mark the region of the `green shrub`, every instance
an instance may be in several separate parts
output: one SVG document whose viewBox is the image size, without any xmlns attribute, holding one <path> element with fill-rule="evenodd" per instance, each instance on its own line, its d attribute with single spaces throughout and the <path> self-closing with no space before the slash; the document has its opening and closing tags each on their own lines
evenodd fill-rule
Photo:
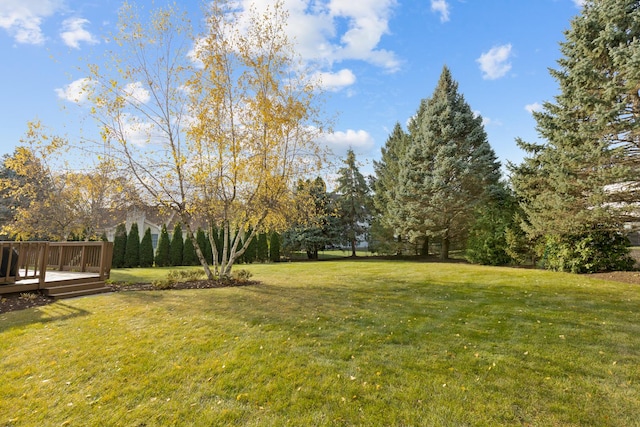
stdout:
<svg viewBox="0 0 640 427">
<path fill-rule="evenodd" d="M 115 233 L 112 263 L 112 268 L 123 268 L 125 265 L 125 254 L 127 242 L 127 233 L 125 224 L 123 223 L 117 225 Z"/>
<path fill-rule="evenodd" d="M 140 267 L 140 239 L 139 234 L 138 227 L 137 223 L 133 223 L 127 237 L 127 241 L 125 251 L 124 264 L 126 268 Z"/>
<path fill-rule="evenodd" d="M 232 272 L 232 278 L 240 282 L 245 282 L 249 280 L 253 275 L 250 271 L 242 269 L 238 270 L 236 270 Z"/>
<path fill-rule="evenodd" d="M 279 262 L 281 257 L 280 250 L 281 245 L 280 242 L 280 235 L 276 232 L 272 232 L 270 237 L 269 252 L 270 260 L 273 262 Z"/>
<path fill-rule="evenodd" d="M 150 228 L 147 228 L 140 244 L 140 266 L 144 268 L 151 267 L 153 266 L 154 259 L 152 239 L 151 232 Z"/>
<path fill-rule="evenodd" d="M 171 240 L 170 249 L 170 265 L 175 266 L 179 266 L 183 265 L 182 258 L 183 258 L 184 242 L 182 234 L 182 230 L 181 226 L 178 222 L 174 228 L 173 235 Z"/>
<path fill-rule="evenodd" d="M 610 271 L 623 271 L 632 269 L 635 262 L 629 255 L 629 242 L 628 238 L 615 231 L 600 229 L 596 229 L 580 235 L 566 236 L 547 236 L 544 255 L 542 261 L 545 268 L 556 271 L 563 271 L 575 273 L 592 273 Z"/>
<path fill-rule="evenodd" d="M 193 266 L 198 264 L 198 262 L 193 242 L 188 235 L 184 242 L 182 265 L 189 266 Z"/>
<path fill-rule="evenodd" d="M 170 240 L 166 226 L 167 225 L 163 225 L 161 231 L 159 238 L 158 245 L 156 251 L 155 261 L 155 265 L 159 267 L 164 267 L 170 265 Z"/>
</svg>

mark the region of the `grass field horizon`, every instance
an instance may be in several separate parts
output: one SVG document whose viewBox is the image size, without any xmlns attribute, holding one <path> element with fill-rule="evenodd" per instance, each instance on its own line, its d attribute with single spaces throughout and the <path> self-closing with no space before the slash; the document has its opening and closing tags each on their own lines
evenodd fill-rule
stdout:
<svg viewBox="0 0 640 427">
<path fill-rule="evenodd" d="M 0 314 L 0 425 L 427 425 L 457 426 L 524 425 L 559 426 L 636 426 L 640 409 L 640 286 L 596 280 L 590 277 L 543 271 L 454 264 L 368 259 L 237 266 L 251 271 L 258 285 L 220 289 L 123 292 L 61 301 L 41 308 Z M 134 271 L 114 270 L 113 279 L 136 276 Z"/>
</svg>

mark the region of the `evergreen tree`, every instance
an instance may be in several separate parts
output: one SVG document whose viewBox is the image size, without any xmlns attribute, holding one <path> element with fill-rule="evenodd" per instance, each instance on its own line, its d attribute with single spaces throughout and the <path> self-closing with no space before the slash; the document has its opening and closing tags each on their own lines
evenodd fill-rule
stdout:
<svg viewBox="0 0 640 427">
<path fill-rule="evenodd" d="M 640 109 L 640 70 L 637 59 L 640 54 L 640 44 L 637 37 L 640 18 L 640 3 L 629 0 L 593 0 L 585 3 L 581 14 L 574 18 L 561 46 L 562 57 L 558 62 L 559 69 L 550 72 L 558 82 L 560 91 L 553 102 L 546 102 L 542 111 L 534 114 L 542 143 L 517 142 L 528 154 L 521 165 L 510 165 L 513 186 L 520 200 L 525 215 L 521 225 L 532 246 L 536 247 L 539 256 L 545 255 L 546 264 L 549 268 L 582 271 L 580 266 L 564 267 L 574 263 L 551 259 L 562 252 L 554 248 L 602 244 L 601 256 L 608 258 L 609 253 L 626 253 L 608 245 L 615 241 L 624 246 L 624 240 L 611 237 L 624 234 L 623 224 L 636 216 L 631 204 L 637 200 L 640 160 L 637 155 Z M 612 265 L 602 269 L 613 268 L 620 263 L 612 260 Z"/>
<path fill-rule="evenodd" d="M 173 233 L 170 246 L 170 266 L 179 266 L 183 265 L 182 260 L 183 253 L 184 249 L 184 241 L 182 233 L 182 229 L 180 223 L 176 223 L 174 227 Z"/>
<path fill-rule="evenodd" d="M 344 162 L 345 166 L 338 171 L 338 185 L 336 190 L 337 194 L 338 217 L 341 227 L 341 233 L 345 242 L 350 245 L 353 257 L 356 257 L 356 248 L 358 239 L 364 235 L 368 229 L 370 218 L 370 203 L 369 188 L 364 177 L 360 172 L 356 162 L 356 158 L 353 150 L 349 149 L 347 153 L 347 157 Z"/>
<path fill-rule="evenodd" d="M 254 238 L 249 244 L 243 256 L 243 261 L 250 264 L 256 261 L 258 256 L 258 246 L 257 239 Z M 247 236 L 251 235 L 252 231 L 250 228 L 245 235 Z"/>
<path fill-rule="evenodd" d="M 257 246 L 256 253 L 258 261 L 263 263 L 269 260 L 268 237 L 266 233 L 259 233 L 257 239 Z"/>
<path fill-rule="evenodd" d="M 500 165 L 493 150 L 489 145 L 482 123 L 482 118 L 474 113 L 458 90 L 458 84 L 453 80 L 449 70 L 445 65 L 432 97 L 422 102 L 414 123 L 410 127 L 411 143 L 401 161 L 397 192 L 391 206 L 393 214 L 398 219 L 397 234 L 408 236 L 413 241 L 427 237 L 438 238 L 441 243 L 440 257 L 447 260 L 451 243 L 464 244 L 468 230 L 473 221 L 475 207 L 486 198 L 487 190 L 498 183 L 500 176 Z"/>
<path fill-rule="evenodd" d="M 299 181 L 297 188 L 298 196 L 303 205 L 300 210 L 306 212 L 305 217 L 298 220 L 292 226 L 283 236 L 283 246 L 287 252 L 302 250 L 306 252 L 308 259 L 317 259 L 319 251 L 324 249 L 328 245 L 338 240 L 338 227 L 337 218 L 334 214 L 332 202 L 324 181 L 320 176 L 313 180 Z"/>
<path fill-rule="evenodd" d="M 150 228 L 147 228 L 140 244 L 140 267 L 147 268 L 153 266 L 154 258 L 153 246 L 151 232 Z"/>
<path fill-rule="evenodd" d="M 391 210 L 391 201 L 395 200 L 400 170 L 400 161 L 404 157 L 411 138 L 402 128 L 400 123 L 396 123 L 381 152 L 381 160 L 373 162 L 375 177 L 371 186 L 373 193 L 373 205 L 374 209 L 371 230 L 370 250 L 374 245 L 376 252 L 395 254 L 401 254 L 404 250 L 403 238 L 395 235 L 395 229 L 399 226 L 398 219 Z"/>
<path fill-rule="evenodd" d="M 125 265 L 125 254 L 127 243 L 127 233 L 125 224 L 123 223 L 117 225 L 114 238 L 114 244 L 112 262 L 112 266 L 115 268 L 123 268 Z"/>
<path fill-rule="evenodd" d="M 158 245 L 156 249 L 155 264 L 158 267 L 165 267 L 170 265 L 171 259 L 170 240 L 168 232 L 166 225 L 163 225 L 161 231 L 158 242 Z"/>
<path fill-rule="evenodd" d="M 505 184 L 503 183 L 492 188 L 486 202 L 476 206 L 475 220 L 470 230 L 465 256 L 470 262 L 487 265 L 506 265 L 514 261 L 509 252 L 509 244 L 507 240 L 507 231 L 515 226 L 516 217 L 518 213 L 518 204 L 514 194 Z"/>
<path fill-rule="evenodd" d="M 199 246 L 203 252 L 203 254 L 208 263 L 212 264 L 213 259 L 212 254 L 212 250 L 211 245 L 203 229 L 198 227 L 196 234 L 196 240 Z"/>
<path fill-rule="evenodd" d="M 182 265 L 188 266 L 199 265 L 197 258 L 193 242 L 188 235 L 184 241 L 183 255 L 182 260 Z"/>
<path fill-rule="evenodd" d="M 127 268 L 139 267 L 140 263 L 140 240 L 138 228 L 137 223 L 134 222 L 132 225 L 127 238 L 127 242 L 125 252 L 125 256 L 124 263 Z"/>
<path fill-rule="evenodd" d="M 269 251 L 269 255 L 271 262 L 275 263 L 280 261 L 280 255 L 281 257 L 280 250 L 281 245 L 280 242 L 280 235 L 275 231 L 270 234 Z"/>
</svg>

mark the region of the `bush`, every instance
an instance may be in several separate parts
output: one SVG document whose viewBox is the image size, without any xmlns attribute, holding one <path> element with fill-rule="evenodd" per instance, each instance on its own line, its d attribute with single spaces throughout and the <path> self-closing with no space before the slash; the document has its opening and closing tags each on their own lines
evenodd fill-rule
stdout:
<svg viewBox="0 0 640 427">
<path fill-rule="evenodd" d="M 545 268 L 556 271 L 563 271 L 575 273 L 593 273 L 609 271 L 624 271 L 633 269 L 635 261 L 629 254 L 629 242 L 628 238 L 615 231 L 600 229 L 596 229 L 590 232 L 579 235 L 567 236 L 547 236 L 544 255 L 542 261 Z"/>
<path fill-rule="evenodd" d="M 178 222 L 174 228 L 173 235 L 171 240 L 170 249 L 170 265 L 175 266 L 179 266 L 183 265 L 183 259 L 184 241 L 183 239 L 181 226 Z"/>
<path fill-rule="evenodd" d="M 164 267 L 169 265 L 170 261 L 170 241 L 166 225 L 163 225 L 161 231 L 159 238 L 158 245 L 156 251 L 155 261 L 155 265 L 159 267 Z"/>
<path fill-rule="evenodd" d="M 140 244 L 140 266 L 144 268 L 153 266 L 154 258 L 152 239 L 151 232 L 150 228 L 147 228 Z"/>
<path fill-rule="evenodd" d="M 124 263 L 125 267 L 131 268 L 140 266 L 140 239 L 139 234 L 138 227 L 137 223 L 133 223 L 130 230 L 128 235 L 127 240 L 125 251 Z"/>
<path fill-rule="evenodd" d="M 241 269 L 242 270 L 237 270 L 232 272 L 232 277 L 239 282 L 245 282 L 249 280 L 253 275 L 251 272 L 247 270 Z"/>
<path fill-rule="evenodd" d="M 193 266 L 198 264 L 195 248 L 193 242 L 188 235 L 184 242 L 183 254 L 182 265 L 189 266 Z"/>
<path fill-rule="evenodd" d="M 280 235 L 276 232 L 272 232 L 270 237 L 269 252 L 271 262 L 279 262 L 281 254 L 280 253 Z"/>
<path fill-rule="evenodd" d="M 124 223 L 120 223 L 116 228 L 114 240 L 114 244 L 112 262 L 112 268 L 123 268 L 125 265 L 125 254 L 127 242 L 127 236 L 126 227 Z"/>
</svg>

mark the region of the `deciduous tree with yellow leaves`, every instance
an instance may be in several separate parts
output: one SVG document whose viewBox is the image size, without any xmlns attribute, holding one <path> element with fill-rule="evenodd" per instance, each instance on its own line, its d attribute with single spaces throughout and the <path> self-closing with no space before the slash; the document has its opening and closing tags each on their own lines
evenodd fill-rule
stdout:
<svg viewBox="0 0 640 427">
<path fill-rule="evenodd" d="M 121 9 L 120 32 L 114 38 L 118 47 L 105 65 L 90 65 L 91 79 L 87 86 L 93 106 L 92 112 L 100 122 L 107 155 L 121 162 L 153 201 L 178 215 L 191 241 L 197 242 L 194 236 L 196 221 L 205 220 L 221 229 L 224 236 L 218 246 L 212 238 L 214 269 L 210 268 L 201 248 L 196 244 L 196 254 L 209 278 L 229 276 L 234 262 L 241 256 L 257 233 L 284 227 L 287 216 L 295 209 L 293 183 L 320 168 L 322 153 L 315 141 L 326 125 L 317 106 L 318 88 L 301 63 L 285 33 L 287 15 L 280 1 L 261 11 L 254 7 L 240 15 L 231 1 L 215 0 L 206 5 L 204 33 L 192 38 L 188 20 L 175 8 L 157 9 L 144 22 L 133 5 L 127 4 Z"/>
</svg>

